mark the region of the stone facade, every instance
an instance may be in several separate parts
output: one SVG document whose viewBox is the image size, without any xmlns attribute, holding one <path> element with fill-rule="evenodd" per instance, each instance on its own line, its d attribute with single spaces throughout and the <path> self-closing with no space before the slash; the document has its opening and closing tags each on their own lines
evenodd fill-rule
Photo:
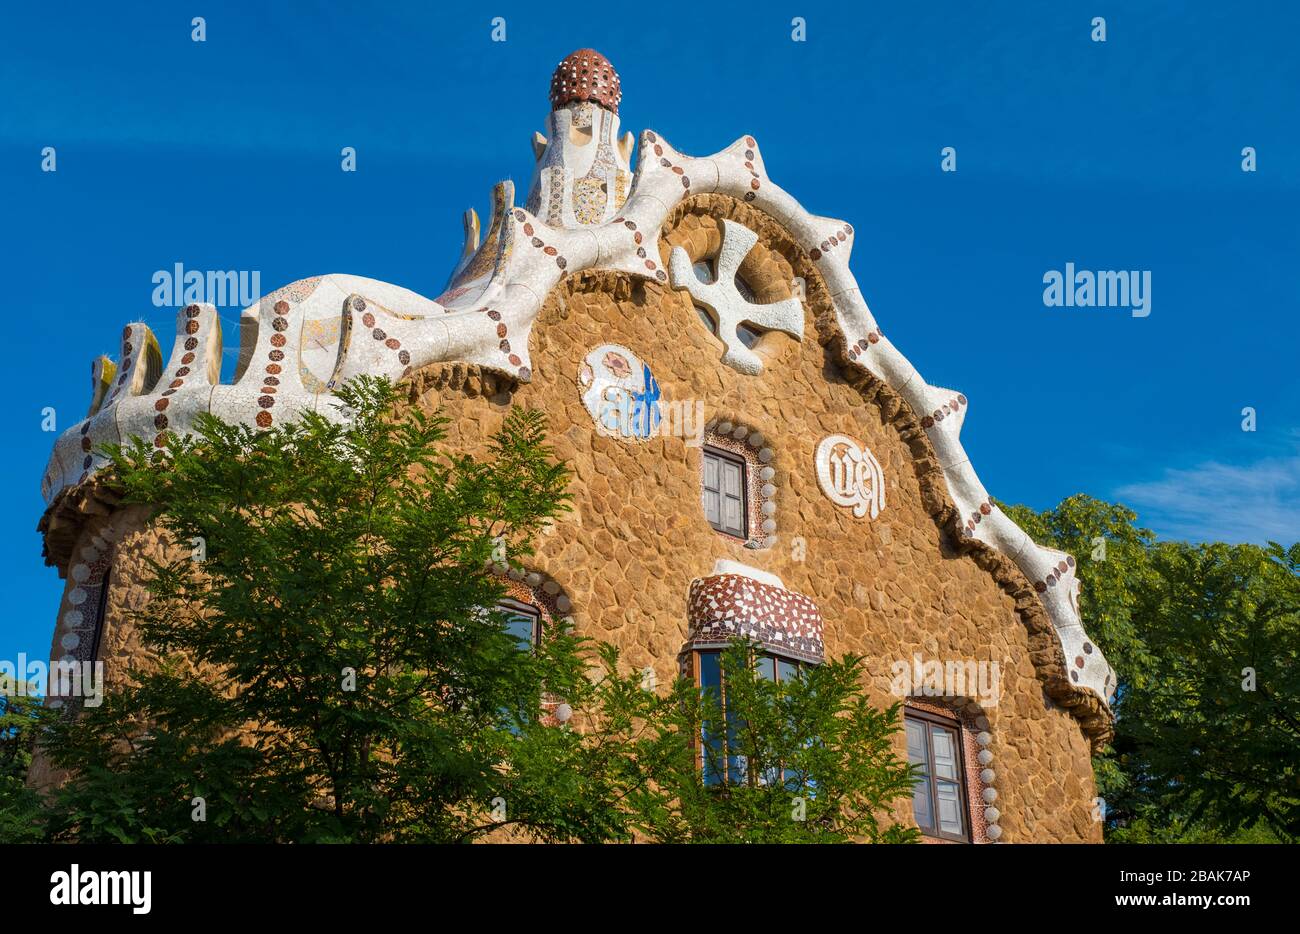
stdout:
<svg viewBox="0 0 1300 934">
<path fill-rule="evenodd" d="M 1028 578 L 1025 547 L 1010 553 L 976 528 L 1002 519 L 980 487 L 953 480 L 952 441 L 936 436 L 936 421 L 965 410 L 965 396 L 923 385 L 929 403 L 920 411 L 905 388 L 860 362 L 879 341 L 879 330 L 847 333 L 842 296 L 826 275 L 826 251 L 838 248 L 847 262 L 848 224 L 816 248 L 752 195 L 767 183 L 748 139 L 751 183 L 726 194 L 719 169 L 712 190 L 670 150 L 660 161 L 684 180 L 657 229 L 619 217 L 592 233 L 596 262 L 578 262 L 557 233 L 519 210 L 520 234 L 512 241 L 509 203 L 499 205 L 492 227 L 497 268 L 524 249 L 571 258 L 541 280 L 515 278 L 501 293 L 463 277 L 457 288 L 479 299 L 495 293 L 502 308 L 520 281 L 542 293 L 526 321 L 489 303 L 472 311 L 475 329 L 486 321 L 511 363 L 498 366 L 476 352 L 423 352 L 421 343 L 389 325 L 388 344 L 414 348 L 398 375 L 406 388 L 404 405 L 449 417 L 447 443 L 453 450 L 482 454 L 512 405 L 545 411 L 552 445 L 572 472 L 573 509 L 542 536 L 532 569 L 548 585 L 544 626 L 567 612 L 579 633 L 618 645 L 628 666 L 653 669 L 660 683 L 676 678 L 691 637 L 688 606 L 693 583 L 717 575 L 720 561 L 747 568 L 815 604 L 827 658 L 853 652 L 867 657 L 871 698 L 883 708 L 897 700 L 896 669 L 917 659 L 997 665 L 998 693 L 943 701 L 961 724 L 974 840 L 1100 842 L 1089 750 L 1108 739 L 1111 720 L 1105 697 L 1079 684 L 1079 671 L 1110 671 L 1086 640 L 1077 660 L 1062 648 L 1083 639 L 1063 617 L 1052 588 L 1071 593 L 1073 558 Z M 66 574 L 96 539 L 113 546 L 100 649 L 112 685 L 127 664 L 147 660 L 130 630 L 129 613 L 140 605 L 143 558 L 159 549 L 154 535 L 115 507 L 90 472 L 71 485 L 46 478 L 53 500 L 42 524 L 50 560 Z M 703 412 L 703 423 L 634 437 L 601 431 L 584 396 L 591 379 L 589 354 L 603 345 L 617 345 L 646 368 L 637 390 L 645 405 Z M 756 240 L 737 265 L 746 301 L 784 309 L 751 345 L 737 349 L 732 331 L 714 336 L 682 272 L 701 263 L 722 269 L 726 224 L 743 226 Z M 713 436 L 732 434 L 752 448 L 746 461 L 756 518 L 746 539 L 715 531 L 701 506 L 702 448 L 697 443 L 706 426 Z M 861 515 L 831 500 L 818 478 L 818 444 L 834 434 L 854 439 L 873 455 L 879 509 Z M 607 229 L 628 240 L 637 253 L 606 264 Z M 275 301 L 276 332 L 296 327 L 293 297 Z M 656 160 L 661 141 L 646 133 L 637 178 Z M 343 289 L 345 325 L 368 307 L 352 291 Z M 979 490 L 975 508 L 957 506 L 970 490 Z M 343 345 L 333 380 L 348 375 Z M 733 326 L 744 306 L 732 304 L 724 321 Z"/>
</svg>

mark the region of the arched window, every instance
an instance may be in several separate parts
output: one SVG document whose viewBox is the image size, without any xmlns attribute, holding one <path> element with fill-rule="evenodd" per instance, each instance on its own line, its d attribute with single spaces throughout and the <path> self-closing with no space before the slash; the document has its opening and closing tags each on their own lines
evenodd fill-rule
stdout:
<svg viewBox="0 0 1300 934">
<path fill-rule="evenodd" d="M 995 780 L 992 725 L 982 705 L 975 699 L 956 694 L 947 696 L 908 696 L 903 713 L 909 762 L 917 766 L 921 779 L 913 789 L 913 816 L 927 843 L 968 842 L 979 844 L 997 842 L 1003 834 Z"/>
<path fill-rule="evenodd" d="M 702 449 L 703 465 L 702 500 L 706 517 L 715 530 L 744 540 L 749 538 L 747 463 L 743 457 L 706 444 Z"/>
<path fill-rule="evenodd" d="M 774 451 L 767 446 L 764 434 L 753 427 L 724 420 L 714 420 L 705 429 L 701 453 L 701 501 L 706 520 L 719 533 L 742 542 L 750 549 L 765 547 L 775 542 L 776 518 Z"/>
</svg>

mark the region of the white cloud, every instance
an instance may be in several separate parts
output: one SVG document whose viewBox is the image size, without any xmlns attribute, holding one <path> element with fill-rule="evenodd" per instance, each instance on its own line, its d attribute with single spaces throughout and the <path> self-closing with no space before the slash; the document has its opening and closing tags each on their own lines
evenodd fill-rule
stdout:
<svg viewBox="0 0 1300 934">
<path fill-rule="evenodd" d="M 1269 540 L 1290 544 L 1300 540 L 1300 454 L 1265 458 L 1243 467 L 1211 461 L 1186 469 L 1167 468 L 1159 479 L 1125 485 L 1115 489 L 1117 499 L 1139 512 L 1139 524 L 1155 531 L 1161 538 L 1261 544 Z"/>
</svg>

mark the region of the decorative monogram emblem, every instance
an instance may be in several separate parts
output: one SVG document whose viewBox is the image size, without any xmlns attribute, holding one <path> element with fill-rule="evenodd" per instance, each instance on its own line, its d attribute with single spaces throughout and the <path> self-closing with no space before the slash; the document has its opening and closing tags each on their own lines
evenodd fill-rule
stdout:
<svg viewBox="0 0 1300 934">
<path fill-rule="evenodd" d="M 860 518 L 869 513 L 872 520 L 885 508 L 885 488 L 882 469 L 871 451 L 852 438 L 842 435 L 831 435 L 821 441 L 815 455 L 817 477 L 822 490 L 831 501 L 841 507 L 851 507 L 855 517 Z"/>
</svg>

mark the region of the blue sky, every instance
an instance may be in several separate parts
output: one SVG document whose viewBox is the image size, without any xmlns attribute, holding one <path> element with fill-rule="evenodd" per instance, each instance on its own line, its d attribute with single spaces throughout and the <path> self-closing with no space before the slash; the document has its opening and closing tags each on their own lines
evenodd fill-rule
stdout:
<svg viewBox="0 0 1300 934">
<path fill-rule="evenodd" d="M 264 291 L 310 275 L 350 271 L 437 295 L 458 255 L 461 211 L 473 205 L 486 217 L 490 185 L 511 176 L 524 194 L 531 172 L 530 134 L 542 128 L 550 71 L 569 50 L 590 45 L 609 55 L 623 78 L 623 128 L 654 129 L 685 153 L 710 154 L 748 132 L 760 141 L 770 176 L 812 211 L 850 221 L 857 232 L 852 267 L 880 325 L 930 382 L 963 391 L 973 403 L 962 438 L 988 489 L 1000 499 L 1044 508 L 1077 491 L 1129 503 L 1161 536 L 1240 541 L 1300 538 L 1300 283 L 1295 275 L 1300 243 L 1300 12 L 1289 3 L 1009 3 L 684 5 L 645 21 L 595 12 L 568 21 L 543 4 L 222 4 L 21 4 L 8 8 L 0 38 L 0 231 L 10 331 L 4 429 L 9 506 L 0 515 L 0 547 L 10 579 L 0 658 L 46 653 L 62 583 L 41 561 L 39 480 L 55 436 L 41 431 L 41 409 L 54 406 L 61 428 L 76 423 L 89 403 L 89 361 L 116 352 L 122 324 L 143 318 L 170 348 L 174 311 L 151 306 L 153 272 L 171 268 L 259 270 Z M 1136 319 L 1123 309 L 1045 308 L 1042 275 L 1070 263 L 1081 269 L 1151 270 L 1151 316 Z M 358 172 L 340 172 L 341 147 L 357 148 Z M 507 42 L 490 42 L 491 17 L 506 17 Z M 191 42 L 190 18 L 206 17 L 207 42 Z M 39 171 L 44 146 L 56 147 L 58 172 Z M 1256 147 L 1258 172 L 1241 172 L 1242 147 Z M 957 149 L 957 172 L 940 172 L 942 147 Z M 1092 17 L 1107 18 L 1107 42 L 1091 42 Z M 807 42 L 791 42 L 791 18 L 806 18 Z M 1243 407 L 1256 408 L 1258 430 L 1241 431 Z"/>
</svg>

